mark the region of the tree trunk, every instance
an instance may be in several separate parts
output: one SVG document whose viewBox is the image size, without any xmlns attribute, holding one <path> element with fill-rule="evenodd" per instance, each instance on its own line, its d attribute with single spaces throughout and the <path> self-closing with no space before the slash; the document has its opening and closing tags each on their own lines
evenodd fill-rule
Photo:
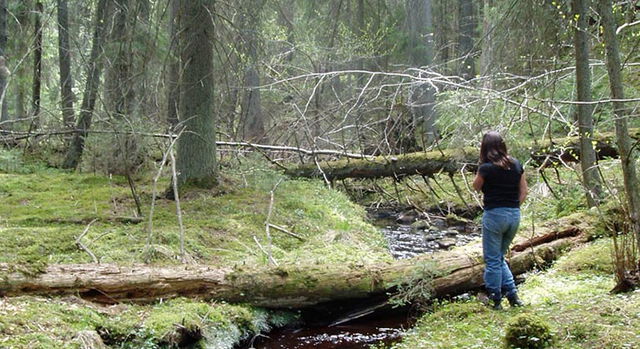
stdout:
<svg viewBox="0 0 640 349">
<path fill-rule="evenodd" d="M 266 141 L 266 136 L 264 124 L 264 114 L 261 105 L 261 95 L 259 87 L 260 85 L 260 78 L 256 64 L 250 63 L 245 72 L 245 89 L 243 105 L 243 139 L 249 142 L 253 142 L 260 143 Z"/>
<path fill-rule="evenodd" d="M 483 5 L 483 16 L 482 31 L 483 35 L 482 46 L 482 50 L 480 58 L 480 75 L 485 78 L 484 87 L 490 89 L 492 88 L 492 81 L 489 77 L 493 72 L 492 68 L 494 63 L 494 42 L 493 44 L 494 37 L 493 32 L 494 28 L 492 24 L 493 4 L 493 0 L 484 0 Z"/>
<path fill-rule="evenodd" d="M 82 157 L 86 137 L 90 128 L 96 101 L 103 66 L 101 57 L 103 50 L 104 33 L 107 22 L 107 0 L 99 0 L 96 8 L 94 29 L 92 47 L 87 67 L 87 79 L 79 118 L 76 127 L 77 131 L 74 135 L 70 144 L 62 167 L 66 169 L 76 169 Z"/>
<path fill-rule="evenodd" d="M 325 177 L 330 180 L 349 178 L 373 178 L 412 175 L 423 175 L 430 176 L 441 172 L 453 174 L 460 173 L 461 170 L 472 171 L 477 170 L 478 149 L 471 147 L 455 149 L 446 149 L 435 151 L 410 153 L 394 156 L 382 156 L 366 159 L 351 159 L 307 164 L 285 170 L 286 175 L 297 177 Z M 581 153 L 580 146 L 580 140 L 577 136 L 555 139 L 552 143 L 547 140 L 528 147 L 535 164 L 545 167 L 561 163 L 575 162 L 579 161 Z M 611 132 L 592 137 L 599 158 L 618 156 L 618 152 L 614 144 L 615 137 Z M 632 129 L 628 133 L 632 139 L 640 140 L 640 129 Z"/>
<path fill-rule="evenodd" d="M 179 47 L 178 28 L 178 22 L 179 0 L 169 0 L 170 2 L 169 24 L 170 42 L 168 57 L 168 70 L 166 82 L 167 86 L 167 122 L 172 127 L 176 127 L 178 123 L 179 99 L 180 94 L 179 85 L 180 63 L 179 55 L 180 55 Z"/>
<path fill-rule="evenodd" d="M 201 187 L 211 187 L 217 184 L 217 167 L 215 138 L 213 59 L 214 23 L 212 17 L 215 12 L 214 7 L 214 0 L 180 1 L 180 15 L 181 35 L 180 39 L 181 61 L 183 65 L 181 85 L 180 108 L 180 120 L 183 125 L 182 133 L 178 141 L 178 154 L 177 165 L 179 174 L 178 185 L 191 184 Z"/>
<path fill-rule="evenodd" d="M 258 67 L 259 56 L 258 58 L 259 44 L 260 16 L 265 3 L 264 0 L 257 1 L 253 0 L 249 2 L 243 2 L 243 15 L 246 19 L 242 21 L 245 27 L 240 29 L 243 31 L 243 38 L 245 45 L 247 60 L 247 66 L 245 72 L 244 84 L 245 88 L 242 105 L 242 115 L 243 139 L 247 141 L 260 143 L 266 140 L 264 121 L 264 115 L 261 104 L 260 79 Z"/>
<path fill-rule="evenodd" d="M 112 16 L 114 21 L 107 45 L 110 49 L 105 52 L 113 51 L 115 54 L 111 60 L 111 64 L 107 69 L 105 79 L 106 104 L 108 113 L 115 116 L 118 119 L 129 117 L 134 96 L 132 76 L 132 44 L 131 35 L 135 30 L 130 23 L 131 22 L 131 14 L 136 12 L 131 10 L 131 0 L 112 0 L 115 12 Z"/>
<path fill-rule="evenodd" d="M 286 0 L 284 6 L 281 1 L 277 3 L 278 9 L 278 24 L 286 28 L 287 46 L 284 51 L 285 55 L 283 60 L 286 65 L 290 64 L 294 58 L 295 48 L 295 37 L 293 21 L 294 19 L 294 13 L 295 7 L 290 5 L 290 3 Z M 289 68 L 287 65 L 284 69 L 285 73 L 289 73 Z"/>
<path fill-rule="evenodd" d="M 629 113 L 624 103 L 619 100 L 624 100 L 624 93 L 622 79 L 622 66 L 620 60 L 618 42 L 616 36 L 616 24 L 614 20 L 613 15 L 611 0 L 598 0 L 599 11 L 601 18 L 601 24 L 604 34 L 608 73 L 612 99 L 617 100 L 613 102 L 616 134 L 616 142 L 620 156 L 624 182 L 625 192 L 632 226 L 637 238 L 638 246 L 640 246 L 640 184 L 638 180 L 635 164 L 635 158 L 631 140 L 628 128 L 628 118 Z"/>
<path fill-rule="evenodd" d="M 6 65 L 6 58 L 5 53 L 7 42 L 7 13 L 6 0 L 0 0 L 0 55 L 1 59 L 0 66 L 0 129 L 6 128 L 3 122 L 5 122 L 9 119 L 6 88 L 7 88 L 7 82 L 9 75 L 9 71 Z"/>
<path fill-rule="evenodd" d="M 577 119 L 579 131 L 581 148 L 581 163 L 584 186 L 585 186 L 588 205 L 591 207 L 598 205 L 601 195 L 601 185 L 597 167 L 596 155 L 592 145 L 593 129 L 593 105 L 589 104 L 579 104 L 577 107 Z M 574 43 L 576 59 L 576 78 L 577 102 L 591 102 L 591 81 L 589 61 L 588 21 L 586 0 L 572 0 L 572 7 L 574 16 L 577 20 L 574 35 Z"/>
<path fill-rule="evenodd" d="M 75 120 L 73 105 L 74 101 L 73 86 L 73 79 L 71 71 L 71 60 L 69 40 L 68 5 L 68 0 L 57 0 L 58 29 L 59 51 L 60 82 L 61 90 L 61 105 L 63 117 L 63 121 L 65 128 L 72 128 Z"/>
<path fill-rule="evenodd" d="M 31 116 L 32 118 L 31 129 L 38 129 L 41 123 L 40 116 L 41 93 L 42 73 L 42 59 L 43 47 L 42 43 L 43 31 L 42 21 L 43 5 L 40 1 L 35 4 L 35 9 L 34 14 L 35 18 L 34 22 L 35 24 L 34 28 L 35 32 L 33 77 L 32 94 L 32 109 Z"/>
<path fill-rule="evenodd" d="M 476 11 L 474 5 L 474 0 L 459 0 L 459 29 L 458 48 L 459 56 L 462 57 L 459 73 L 461 77 L 467 80 L 473 79 L 476 74 L 474 53 L 474 43 L 476 23 Z"/>
<path fill-rule="evenodd" d="M 114 9 L 112 30 L 108 35 L 105 52 L 107 57 L 111 56 L 110 64 L 107 68 L 105 74 L 105 103 L 108 114 L 112 119 L 112 126 L 116 129 L 128 129 L 139 120 L 133 112 L 135 97 L 136 82 L 133 77 L 134 68 L 133 63 L 134 52 L 133 48 L 134 42 L 133 36 L 136 31 L 136 26 L 139 12 L 144 12 L 144 2 L 139 0 L 110 0 Z M 142 160 L 139 153 L 139 142 L 136 136 L 129 134 L 117 134 L 110 136 L 112 156 L 106 158 L 106 168 L 109 173 L 131 176 L 140 165 Z"/>
<path fill-rule="evenodd" d="M 109 264 L 50 265 L 39 275 L 26 275 L 6 264 L 0 264 L 0 295 L 13 296 L 28 294 L 62 295 L 75 294 L 92 301 L 111 303 L 122 301 L 141 302 L 151 302 L 172 297 L 194 297 L 245 303 L 269 308 L 298 307 L 309 306 L 323 302 L 344 299 L 363 298 L 388 291 L 395 285 L 409 281 L 412 275 L 423 272 L 425 278 L 438 275 L 432 282 L 434 295 L 439 296 L 463 293 L 481 287 L 483 266 L 480 243 L 449 251 L 422 255 L 412 259 L 354 267 L 350 265 L 315 266 L 284 265 L 276 268 L 238 269 L 193 265 L 170 267 L 155 267 L 146 265 L 120 266 Z M 577 214 L 536 229 L 536 238 L 530 240 L 518 239 L 509 259 L 513 274 L 520 274 L 546 262 L 552 261 L 569 248 L 578 243 L 586 241 L 596 218 L 583 214 Z"/>
<path fill-rule="evenodd" d="M 407 0 L 406 4 L 407 22 L 409 38 L 409 52 L 410 62 L 413 67 L 422 68 L 427 68 L 432 64 L 434 52 L 433 26 L 431 0 Z M 435 92 L 433 87 L 428 83 L 417 83 L 410 88 L 408 104 L 411 108 L 415 130 L 414 132 L 421 132 L 416 135 L 416 139 L 422 144 L 429 145 L 435 142 L 438 138 L 438 134 L 435 126 Z"/>
</svg>

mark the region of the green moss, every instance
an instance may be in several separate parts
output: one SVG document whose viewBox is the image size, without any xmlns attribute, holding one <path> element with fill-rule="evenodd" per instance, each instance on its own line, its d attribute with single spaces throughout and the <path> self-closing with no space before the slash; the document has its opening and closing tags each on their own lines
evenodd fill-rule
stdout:
<svg viewBox="0 0 640 349">
<path fill-rule="evenodd" d="M 504 339 L 505 348 L 538 349 L 549 348 L 552 344 L 553 338 L 549 324 L 544 320 L 538 316 L 528 313 L 523 313 L 513 318 L 507 323 L 506 332 Z"/>
<path fill-rule="evenodd" d="M 55 299 L 21 297 L 0 300 L 0 347 L 21 348 L 71 348 L 80 347 L 75 338 L 80 331 L 96 331 L 108 346 L 122 348 L 156 348 L 174 345 L 185 337 L 185 329 L 202 335 L 201 344 L 214 348 L 231 348 L 240 341 L 250 335 L 267 330 L 274 326 L 283 326 L 298 320 L 295 314 L 284 312 L 268 312 L 263 310 L 220 303 L 211 303 L 182 299 L 176 299 L 160 304 L 146 306 L 122 304 L 114 307 L 103 307 L 90 304 L 75 298 Z"/>
<path fill-rule="evenodd" d="M 265 233 L 265 223 L 270 203 L 270 191 L 280 182 L 275 192 L 271 222 L 303 237 L 305 242 L 274 229 L 271 230 L 273 255 L 281 262 L 296 262 L 300 252 L 339 262 L 362 257 L 367 249 L 375 252 L 370 258 L 384 259 L 389 257 L 384 248 L 384 239 L 372 226 L 365 222 L 365 212 L 342 193 L 328 189 L 321 181 L 291 180 L 272 170 L 262 161 L 250 160 L 226 172 L 219 187 L 214 190 L 202 190 L 192 189 L 183 193 L 181 202 L 184 220 L 186 249 L 191 260 L 208 264 L 251 263 L 266 264 L 266 260 L 256 247 L 254 235 L 264 247 L 268 245 Z M 83 238 L 83 243 L 89 247 L 102 262 L 132 263 L 144 261 L 149 256 L 154 264 L 179 263 L 180 231 L 176 217 L 175 202 L 162 199 L 157 199 L 153 220 L 152 249 L 145 250 L 148 234 L 146 216 L 143 224 L 131 225 L 116 223 L 113 217 L 134 215 L 135 206 L 125 178 L 79 174 L 52 170 L 31 174 L 0 174 L 0 216 L 4 219 L 0 224 L 0 245 L 8 247 L 0 255 L 0 261 L 22 263 L 54 263 L 91 262 L 90 256 L 75 246 L 75 239 L 84 231 L 87 222 L 98 219 Z M 141 177 L 137 184 L 144 211 L 147 216 L 152 197 L 152 184 L 149 177 Z M 166 177 L 158 186 L 162 191 L 168 184 Z M 332 249 L 331 244 L 341 244 L 340 248 Z"/>
<path fill-rule="evenodd" d="M 442 303 L 435 306 L 434 310 L 423 315 L 410 333 L 404 337 L 402 343 L 394 345 L 394 349 L 425 348 L 497 348 L 503 345 L 501 341 L 505 334 L 509 322 L 520 314 L 534 314 L 542 318 L 557 335 L 552 348 L 627 348 L 640 347 L 640 319 L 637 315 L 640 304 L 640 294 L 636 292 L 624 295 L 613 295 L 609 293 L 615 284 L 613 274 L 602 272 L 609 240 L 592 242 L 583 248 L 569 252 L 546 271 L 527 274 L 525 283 L 519 286 L 520 296 L 527 305 L 523 308 L 508 308 L 504 311 L 491 311 L 483 308 L 478 301 Z M 589 260 L 592 255 L 593 261 Z"/>
<path fill-rule="evenodd" d="M 598 240 L 581 248 L 577 249 L 572 253 L 570 258 L 565 257 L 561 258 L 556 262 L 557 268 L 560 272 L 566 273 L 570 275 L 575 275 L 579 273 L 593 273 L 605 276 L 613 275 L 614 269 L 612 258 L 612 240 L 610 238 Z"/>
</svg>

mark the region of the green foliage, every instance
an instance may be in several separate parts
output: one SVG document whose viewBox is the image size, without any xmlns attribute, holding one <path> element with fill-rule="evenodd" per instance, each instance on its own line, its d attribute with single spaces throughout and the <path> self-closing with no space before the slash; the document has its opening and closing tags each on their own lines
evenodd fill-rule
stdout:
<svg viewBox="0 0 640 349">
<path fill-rule="evenodd" d="M 536 349 L 549 348 L 552 344 L 553 338 L 549 324 L 545 320 L 538 316 L 528 313 L 524 313 L 518 315 L 509 321 L 506 328 L 506 333 L 504 339 L 506 348 Z"/>
<path fill-rule="evenodd" d="M 44 165 L 37 161 L 25 161 L 22 151 L 18 149 L 0 149 L 0 174 L 4 173 L 21 174 L 30 174 L 35 172 L 44 170 Z M 2 197 L 2 191 L 0 191 L 0 197 Z"/>
<path fill-rule="evenodd" d="M 411 274 L 405 276 L 389 286 L 395 289 L 388 301 L 394 306 L 404 306 L 410 304 L 420 309 L 424 309 L 431 299 L 433 295 L 433 279 L 438 276 L 434 271 L 436 270 L 436 261 L 424 260 L 426 261 L 420 261 L 418 266 L 411 270 Z"/>
</svg>

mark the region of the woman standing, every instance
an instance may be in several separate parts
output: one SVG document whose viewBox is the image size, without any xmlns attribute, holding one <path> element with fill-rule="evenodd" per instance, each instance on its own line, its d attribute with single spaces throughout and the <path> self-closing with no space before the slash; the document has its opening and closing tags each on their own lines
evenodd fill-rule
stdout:
<svg viewBox="0 0 640 349">
<path fill-rule="evenodd" d="M 488 132 L 483 137 L 480 152 L 480 165 L 473 183 L 474 190 L 483 192 L 484 212 L 482 220 L 483 252 L 485 264 L 484 280 L 486 289 L 494 309 L 502 309 L 501 303 L 502 297 L 506 297 L 511 306 L 520 306 L 524 304 L 519 300 L 513 276 L 504 257 L 517 231 L 520 220 L 520 204 L 525 200 L 528 190 L 523 168 L 518 160 L 509 156 L 503 138 L 496 132 Z"/>
</svg>

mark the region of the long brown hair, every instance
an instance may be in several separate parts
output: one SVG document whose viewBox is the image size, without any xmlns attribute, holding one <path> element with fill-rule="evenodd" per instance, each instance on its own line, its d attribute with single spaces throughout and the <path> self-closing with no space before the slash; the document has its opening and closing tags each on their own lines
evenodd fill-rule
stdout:
<svg viewBox="0 0 640 349">
<path fill-rule="evenodd" d="M 491 131 L 484 134 L 482 141 L 480 152 L 480 162 L 485 163 L 489 162 L 506 170 L 510 169 L 512 162 L 508 154 L 505 142 L 498 132 Z"/>
</svg>

